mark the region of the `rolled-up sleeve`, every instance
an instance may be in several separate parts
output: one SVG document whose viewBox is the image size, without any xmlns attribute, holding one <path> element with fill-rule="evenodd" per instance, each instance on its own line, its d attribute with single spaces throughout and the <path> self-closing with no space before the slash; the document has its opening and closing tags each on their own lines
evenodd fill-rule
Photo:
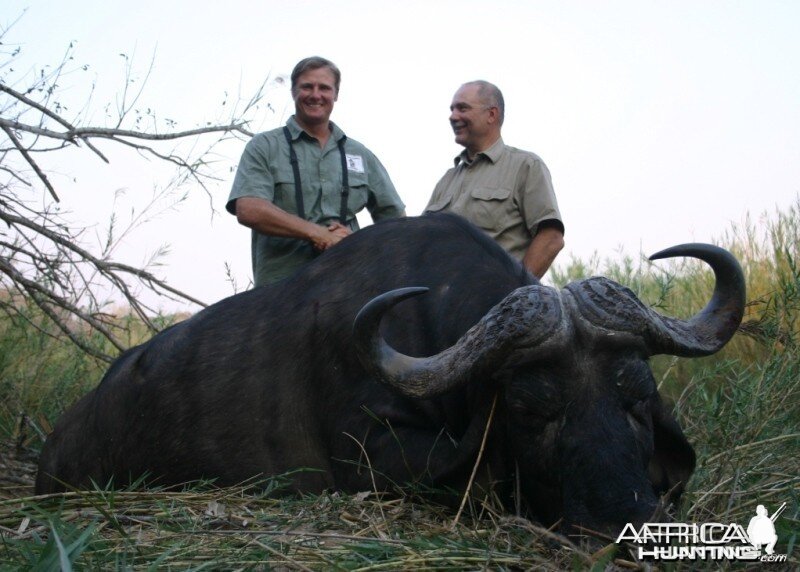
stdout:
<svg viewBox="0 0 800 572">
<path fill-rule="evenodd" d="M 562 223 L 552 182 L 550 173 L 544 162 L 537 158 L 530 158 L 519 172 L 520 177 L 517 182 L 518 200 L 527 227 L 532 235 L 536 234 L 538 225 L 545 220 L 556 220 Z"/>
<path fill-rule="evenodd" d="M 269 143 L 267 138 L 259 135 L 250 140 L 247 144 L 240 159 L 230 194 L 226 206 L 226 210 L 235 215 L 235 202 L 238 198 L 247 197 L 257 197 L 273 202 L 274 198 L 274 179 L 269 167 Z"/>
<path fill-rule="evenodd" d="M 404 216 L 405 212 L 405 206 L 398 194 L 386 170 L 379 160 L 374 155 L 370 154 L 369 159 L 369 198 L 367 206 L 373 221 Z"/>
</svg>

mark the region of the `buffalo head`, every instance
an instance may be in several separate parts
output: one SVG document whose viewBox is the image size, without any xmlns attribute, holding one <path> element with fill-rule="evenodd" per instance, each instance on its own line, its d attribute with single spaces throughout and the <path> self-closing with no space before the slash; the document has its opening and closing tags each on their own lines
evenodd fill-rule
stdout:
<svg viewBox="0 0 800 572">
<path fill-rule="evenodd" d="M 606 278 L 592 278 L 568 284 L 562 291 L 538 284 L 519 287 L 494 307 L 453 346 L 431 357 L 412 357 L 395 351 L 380 334 L 381 317 L 400 300 L 425 293 L 426 288 L 405 288 L 386 292 L 366 304 L 355 320 L 354 339 L 359 358 L 369 373 L 408 397 L 429 398 L 471 383 L 494 383 L 500 399 L 493 430 L 502 434 L 503 456 L 513 460 L 523 503 L 541 520 L 604 530 L 619 530 L 627 522 L 644 522 L 655 511 L 661 494 L 680 495 L 695 467 L 695 454 L 674 418 L 662 402 L 647 360 L 652 355 L 701 356 L 716 352 L 733 336 L 742 318 L 745 300 L 744 278 L 739 264 L 727 251 L 710 245 L 688 244 L 661 251 L 650 259 L 684 256 L 700 258 L 710 265 L 717 279 L 712 299 L 704 309 L 688 320 L 663 316 L 641 303 L 630 290 Z"/>
</svg>

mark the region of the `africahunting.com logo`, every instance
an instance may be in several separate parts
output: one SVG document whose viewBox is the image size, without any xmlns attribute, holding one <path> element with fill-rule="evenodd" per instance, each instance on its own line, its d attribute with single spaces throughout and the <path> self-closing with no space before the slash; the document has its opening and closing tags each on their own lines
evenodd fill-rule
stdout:
<svg viewBox="0 0 800 572">
<path fill-rule="evenodd" d="M 746 529 L 739 524 L 705 523 L 645 523 L 637 530 L 633 524 L 628 523 L 617 538 L 616 543 L 627 542 L 637 545 L 638 558 L 668 561 L 693 560 L 729 560 L 775 562 L 786 562 L 787 554 L 775 554 L 774 549 L 777 539 L 774 522 L 786 506 L 785 502 L 770 517 L 766 508 L 762 504 L 758 506 Z"/>
</svg>

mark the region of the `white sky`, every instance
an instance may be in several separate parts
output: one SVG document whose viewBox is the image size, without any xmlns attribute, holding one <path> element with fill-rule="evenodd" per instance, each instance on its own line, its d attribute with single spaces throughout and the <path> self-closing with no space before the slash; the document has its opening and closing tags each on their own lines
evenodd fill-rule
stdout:
<svg viewBox="0 0 800 572">
<path fill-rule="evenodd" d="M 709 241 L 745 218 L 794 204 L 800 186 L 800 1 L 512 1 L 302 1 L 152 2 L 2 0 L 0 22 L 5 28 L 28 8 L 4 40 L 22 45 L 22 67 L 57 62 L 71 40 L 76 41 L 75 62 L 90 64 L 88 73 L 65 78 L 63 84 L 83 98 L 87 81 L 96 81 L 93 122 L 103 124 L 102 104 L 113 100 L 124 80 L 121 53 L 133 55 L 141 77 L 155 53 L 155 64 L 143 102 L 186 129 L 216 117 L 225 93 L 248 95 L 269 75 L 288 74 L 299 58 L 317 54 L 333 60 L 344 72 L 340 97 L 332 117 L 350 136 L 368 145 L 386 166 L 411 215 L 420 214 L 436 182 L 459 151 L 447 122 L 452 94 L 461 83 L 475 79 L 492 80 L 505 93 L 507 112 L 503 135 L 506 143 L 538 153 L 550 168 L 565 225 L 567 246 L 556 263 L 566 264 L 571 254 L 586 260 L 593 252 L 612 257 L 621 246 L 631 256 L 688 241 Z M 221 162 L 222 183 L 214 191 L 212 216 L 207 195 L 192 189 L 188 201 L 127 237 L 115 254 L 137 264 L 164 243 L 172 249 L 159 273 L 179 287 L 210 303 L 233 292 L 225 277 L 224 263 L 228 261 L 241 285 L 250 280 L 249 233 L 223 210 L 233 176 Z M 107 224 L 115 189 L 127 188 L 119 216 L 124 219 L 133 205 L 151 197 L 153 185 L 165 182 L 165 175 L 151 163 L 112 156 L 111 167 L 90 156 L 55 166 L 64 207 L 85 221 Z M 289 101 L 288 86 L 271 91 L 270 100 L 279 113 L 263 115 L 262 130 L 280 125 Z M 229 149 L 231 161 L 238 159 L 243 143 Z"/>
</svg>

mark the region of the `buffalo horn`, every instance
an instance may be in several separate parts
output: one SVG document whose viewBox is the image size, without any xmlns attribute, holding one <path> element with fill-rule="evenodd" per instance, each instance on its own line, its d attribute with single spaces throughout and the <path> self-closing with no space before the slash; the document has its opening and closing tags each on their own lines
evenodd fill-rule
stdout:
<svg viewBox="0 0 800 572">
<path fill-rule="evenodd" d="M 661 251 L 651 256 L 650 260 L 685 256 L 697 258 L 710 265 L 715 275 L 715 286 L 711 300 L 700 312 L 687 320 L 673 318 L 654 313 L 657 317 L 652 323 L 648 344 L 651 354 L 666 354 L 688 357 L 708 355 L 720 350 L 733 336 L 742 320 L 746 299 L 746 292 L 744 274 L 736 258 L 725 249 L 709 244 L 691 243 L 672 247 Z"/>
<path fill-rule="evenodd" d="M 664 250 L 650 257 L 651 260 L 682 256 L 699 258 L 710 265 L 715 274 L 715 286 L 713 296 L 704 309 L 688 320 L 664 316 L 643 304 L 631 290 L 607 278 L 597 277 L 570 283 L 565 287 L 575 301 L 576 317 L 590 338 L 623 341 L 626 333 L 632 336 L 628 341 L 638 340 L 644 344 L 644 349 L 649 355 L 666 354 L 689 357 L 708 355 L 718 351 L 732 337 L 741 321 L 745 303 L 745 285 L 742 270 L 735 258 L 724 249 L 709 244 L 685 244 Z"/>
<path fill-rule="evenodd" d="M 354 322 L 354 344 L 360 360 L 370 374 L 410 397 L 431 397 L 442 394 L 468 381 L 476 372 L 484 371 L 487 366 L 499 364 L 514 349 L 522 346 L 529 348 L 543 341 L 562 320 L 561 309 L 556 292 L 551 288 L 536 285 L 518 288 L 492 309 L 451 347 L 431 357 L 411 357 L 396 351 L 384 339 L 379 332 L 382 316 L 402 300 L 425 293 L 428 288 L 412 287 L 389 291 L 374 298 L 361 309 Z"/>
</svg>

